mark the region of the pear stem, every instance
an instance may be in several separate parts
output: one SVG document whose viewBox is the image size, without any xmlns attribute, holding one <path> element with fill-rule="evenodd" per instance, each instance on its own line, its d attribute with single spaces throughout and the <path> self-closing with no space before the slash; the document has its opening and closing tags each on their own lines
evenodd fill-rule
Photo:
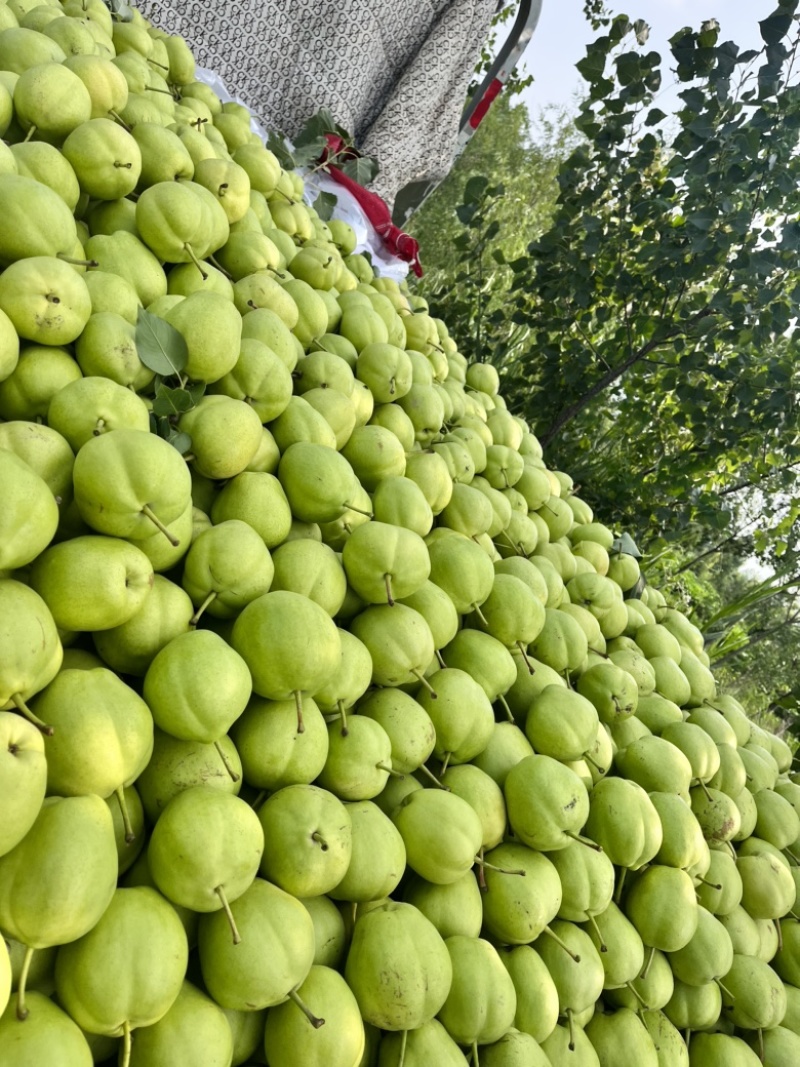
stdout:
<svg viewBox="0 0 800 1067">
<path fill-rule="evenodd" d="M 32 125 L 28 130 L 24 139 L 22 143 L 28 143 L 32 139 L 35 134 L 36 130 L 36 126 Z"/>
<path fill-rule="evenodd" d="M 518 641 L 516 644 L 522 658 L 531 676 L 535 673 L 535 669 L 529 659 L 525 648 L 522 641 Z"/>
<path fill-rule="evenodd" d="M 472 609 L 477 616 L 483 626 L 488 630 L 489 624 L 486 618 L 481 609 L 479 604 L 476 603 L 472 605 Z"/>
<path fill-rule="evenodd" d="M 342 736 L 348 736 L 349 730 L 347 723 L 347 711 L 342 700 L 338 700 L 337 704 L 341 721 L 342 722 L 341 733 Z"/>
<path fill-rule="evenodd" d="M 483 870 L 490 870 L 502 874 L 522 876 L 526 876 L 526 871 L 523 869 L 512 869 L 502 868 L 483 860 L 482 853 L 475 857 L 475 863 Z"/>
<path fill-rule="evenodd" d="M 240 780 L 240 776 L 236 771 L 225 754 L 219 741 L 215 741 L 214 745 L 221 761 L 232 781 L 236 782 Z"/>
<path fill-rule="evenodd" d="M 598 926 L 594 915 L 590 914 L 589 917 L 589 921 L 595 932 L 600 943 L 600 952 L 607 952 L 608 949 L 601 932 Z"/>
<path fill-rule="evenodd" d="M 224 889 L 223 885 L 218 885 L 214 890 L 220 900 L 222 908 L 225 913 L 230 926 L 234 945 L 241 943 L 241 938 Z"/>
<path fill-rule="evenodd" d="M 294 693 L 297 716 L 297 733 L 300 734 L 305 731 L 303 716 L 302 695 L 301 690 L 295 690 Z"/>
<path fill-rule="evenodd" d="M 314 831 L 311 835 L 312 840 L 319 844 L 323 852 L 328 851 L 329 847 L 327 842 L 323 835 L 318 831 Z"/>
<path fill-rule="evenodd" d="M 630 980 L 626 984 L 628 989 L 644 1010 L 650 1010 L 648 1004 Z"/>
<path fill-rule="evenodd" d="M 599 774 L 603 776 L 607 773 L 607 769 L 598 764 L 596 760 L 592 756 L 585 752 L 583 755 L 584 760 L 594 767 Z"/>
<path fill-rule="evenodd" d="M 120 1067 L 130 1067 L 130 1063 L 132 1050 L 132 1039 L 130 1021 L 126 1019 L 123 1023 L 123 1052 Z"/>
<path fill-rule="evenodd" d="M 556 934 L 552 930 L 549 925 L 544 927 L 543 932 L 555 941 L 568 955 L 576 963 L 581 963 L 581 956 L 571 950 L 567 944 Z"/>
<path fill-rule="evenodd" d="M 56 258 L 58 258 L 64 262 L 72 265 L 81 266 L 88 268 L 97 268 L 99 265 L 98 261 L 82 259 L 69 256 L 62 253 L 57 253 Z"/>
<path fill-rule="evenodd" d="M 785 853 L 793 863 L 796 866 L 800 865 L 800 858 L 788 848 L 786 848 L 783 850 Z"/>
<path fill-rule="evenodd" d="M 440 650 L 436 649 L 435 653 L 437 660 L 443 670 L 446 666 L 445 662 L 441 654 Z"/>
<path fill-rule="evenodd" d="M 573 840 L 582 844 L 596 851 L 601 852 L 603 851 L 602 846 L 584 836 L 573 831 L 565 830 L 564 834 Z"/>
<path fill-rule="evenodd" d="M 403 1030 L 402 1032 L 400 1054 L 398 1062 L 398 1067 L 404 1067 L 406 1051 L 407 1037 L 408 1030 Z"/>
<path fill-rule="evenodd" d="M 509 721 L 511 722 L 515 722 L 513 714 L 503 694 L 501 694 L 496 698 L 503 708 Z"/>
<path fill-rule="evenodd" d="M 348 510 L 352 511 L 365 516 L 371 519 L 374 517 L 372 513 L 356 506 L 348 502 L 345 502 L 344 507 Z"/>
<path fill-rule="evenodd" d="M 445 754 L 440 773 L 439 777 L 442 778 L 446 772 L 452 753 L 448 751 Z"/>
<path fill-rule="evenodd" d="M 314 1028 L 318 1029 L 325 1023 L 324 1019 L 316 1017 L 300 997 L 295 987 L 288 994 L 290 998 L 300 1009 L 306 1016 Z"/>
<path fill-rule="evenodd" d="M 54 732 L 54 727 L 44 722 L 33 713 L 19 693 L 11 694 L 11 700 L 22 715 L 40 730 L 45 736 L 52 736 Z"/>
<path fill-rule="evenodd" d="M 190 624 L 192 627 L 196 627 L 202 615 L 211 602 L 217 597 L 217 591 L 211 591 L 202 602 L 190 620 Z"/>
<path fill-rule="evenodd" d="M 382 762 L 379 762 L 375 765 L 377 769 L 382 770 L 391 776 L 401 780 L 405 778 L 405 774 L 396 770 L 393 767 Z"/>
<path fill-rule="evenodd" d="M 189 243 L 185 242 L 183 246 L 192 261 L 200 273 L 204 282 L 208 279 L 208 274 L 203 268 L 200 260 L 197 256 Z"/>
<path fill-rule="evenodd" d="M 417 678 L 420 683 L 429 693 L 432 699 L 437 699 L 438 694 L 435 691 L 428 680 L 423 676 L 420 670 L 416 669 L 411 669 L 410 673 Z"/>
<path fill-rule="evenodd" d="M 758 1031 L 759 1053 L 759 1058 L 763 1065 L 765 1057 L 765 1053 L 763 1033 L 763 1029 L 759 1026 Z"/>
<path fill-rule="evenodd" d="M 479 854 L 476 858 L 476 862 L 478 866 L 478 880 L 479 890 L 483 893 L 488 892 L 488 886 L 485 879 L 484 860 L 485 850 L 482 844 Z"/>
<path fill-rule="evenodd" d="M 736 1000 L 735 996 L 722 982 L 719 978 L 715 978 L 714 980 L 722 992 L 723 992 L 732 1000 Z"/>
<path fill-rule="evenodd" d="M 623 867 L 620 876 L 614 896 L 615 903 L 619 905 L 621 900 L 627 872 L 627 868 Z"/>
<path fill-rule="evenodd" d="M 26 1006 L 25 999 L 27 981 L 32 960 L 35 949 L 30 945 L 26 945 L 24 958 L 18 983 L 16 1013 L 18 1020 L 23 1021 L 28 1017 L 29 1011 Z"/>
<path fill-rule="evenodd" d="M 449 791 L 449 789 L 441 783 L 437 777 L 433 773 L 425 764 L 421 764 L 417 769 L 417 771 L 425 775 L 433 784 L 439 788 Z"/>
<path fill-rule="evenodd" d="M 251 801 L 250 805 L 253 810 L 257 811 L 269 795 L 268 790 L 263 789 L 258 792 L 255 798 Z"/>
<path fill-rule="evenodd" d="M 223 275 L 231 281 L 233 281 L 233 276 L 226 270 L 220 264 L 213 255 L 209 255 L 208 258 L 215 268 L 220 271 Z"/>
<path fill-rule="evenodd" d="M 705 795 L 708 800 L 713 802 L 713 798 L 705 782 L 699 779 L 698 778 L 698 783 Z"/>
<path fill-rule="evenodd" d="M 384 576 L 384 581 L 387 598 L 387 602 L 389 606 L 394 606 L 395 602 L 392 595 L 391 578 L 390 574 L 386 573 Z"/>
<path fill-rule="evenodd" d="M 722 884 L 712 882 L 701 876 L 698 876 L 698 881 L 703 884 L 715 890 L 720 891 L 723 889 Z"/>
<path fill-rule="evenodd" d="M 153 511 L 149 504 L 145 504 L 141 509 L 141 513 L 145 515 L 167 538 L 170 543 L 174 547 L 178 547 L 181 543 L 174 535 L 170 533 L 166 526 Z"/>
<path fill-rule="evenodd" d="M 124 789 L 121 784 L 114 791 L 116 797 L 119 805 L 125 832 L 125 839 L 126 845 L 131 845 L 136 838 L 131 821 L 124 794 Z"/>
<path fill-rule="evenodd" d="M 108 114 L 130 134 L 132 127 L 126 123 L 118 113 L 113 109 L 109 109 Z"/>
<path fill-rule="evenodd" d="M 573 1010 L 569 1007 L 566 1012 L 568 1021 L 569 1035 L 569 1040 L 568 1047 L 570 1051 L 575 1051 L 575 1036 L 574 1027 Z"/>
<path fill-rule="evenodd" d="M 479 1067 L 479 1062 L 478 1045 L 477 1040 L 473 1040 L 471 1048 L 472 1060 L 473 1067 Z"/>
<path fill-rule="evenodd" d="M 650 967 L 654 958 L 655 951 L 655 947 L 651 946 L 649 950 L 648 956 L 643 969 L 640 975 L 641 980 L 645 981 L 649 972 Z"/>
</svg>

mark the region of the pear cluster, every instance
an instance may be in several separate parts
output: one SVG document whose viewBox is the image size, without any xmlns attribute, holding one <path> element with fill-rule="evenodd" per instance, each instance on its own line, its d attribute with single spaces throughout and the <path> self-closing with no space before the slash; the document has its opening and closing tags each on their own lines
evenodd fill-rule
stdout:
<svg viewBox="0 0 800 1067">
<path fill-rule="evenodd" d="M 102 0 L 5 0 L 0 8 L 0 737 L 0 1063 L 21 1067 L 175 1067 L 466 1067 L 795 1067 L 800 1061 L 800 793 L 787 744 L 756 725 L 733 696 L 718 693 L 700 631 L 643 578 L 632 544 L 598 521 L 566 473 L 548 468 L 530 426 L 507 410 L 493 366 L 467 363 L 445 325 L 409 287 L 375 275 L 351 228 L 303 203 L 303 183 L 251 133 L 249 113 L 197 80 L 190 48 L 138 16 L 115 22 Z"/>
</svg>

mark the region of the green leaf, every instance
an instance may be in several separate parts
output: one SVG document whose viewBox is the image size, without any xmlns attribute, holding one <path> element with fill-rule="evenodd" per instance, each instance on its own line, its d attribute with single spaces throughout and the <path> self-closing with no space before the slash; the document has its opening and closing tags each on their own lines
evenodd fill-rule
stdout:
<svg viewBox="0 0 800 1067">
<path fill-rule="evenodd" d="M 343 173 L 361 185 L 368 185 L 372 182 L 379 172 L 379 166 L 376 160 L 370 157 L 359 157 L 347 161 L 342 165 L 341 169 Z"/>
<path fill-rule="evenodd" d="M 192 439 L 188 434 L 181 432 L 173 431 L 168 438 L 169 443 L 180 453 L 185 456 L 191 449 L 192 445 Z"/>
<path fill-rule="evenodd" d="M 288 148 L 285 136 L 281 133 L 274 131 L 270 131 L 268 135 L 267 147 L 276 157 L 283 168 L 287 170 L 291 170 L 295 168 L 294 158 Z"/>
<path fill-rule="evenodd" d="M 317 197 L 312 205 L 321 219 L 328 222 L 332 217 L 334 208 L 338 202 L 338 198 L 335 194 L 322 191 Z"/>
<path fill-rule="evenodd" d="M 172 377 L 180 374 L 185 367 L 188 360 L 188 350 L 185 339 L 177 329 L 163 319 L 140 308 L 135 333 L 135 341 L 140 361 L 147 367 L 163 377 Z"/>
<path fill-rule="evenodd" d="M 181 388 L 171 388 L 162 382 L 157 387 L 153 403 L 153 412 L 158 416 L 169 416 L 183 414 L 195 407 L 196 403 L 193 396 L 188 390 Z"/>
<path fill-rule="evenodd" d="M 636 544 L 626 531 L 620 537 L 615 539 L 611 548 L 611 553 L 622 554 L 628 554 L 637 559 L 642 558 L 642 554 L 638 549 Z"/>
<path fill-rule="evenodd" d="M 787 34 L 791 28 L 792 16 L 788 14 L 774 13 L 767 18 L 758 23 L 762 39 L 767 45 L 771 45 L 779 43 Z"/>
</svg>

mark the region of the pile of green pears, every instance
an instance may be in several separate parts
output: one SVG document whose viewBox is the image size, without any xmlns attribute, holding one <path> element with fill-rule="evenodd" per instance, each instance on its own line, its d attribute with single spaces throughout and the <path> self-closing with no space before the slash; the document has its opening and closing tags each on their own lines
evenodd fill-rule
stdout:
<svg viewBox="0 0 800 1067">
<path fill-rule="evenodd" d="M 102 0 L 2 0 L 0 10 L 0 931 L 0 1063 L 9 1067 L 252 1067 L 756 1067 L 800 1064 L 800 794 L 787 744 L 756 725 L 733 696 L 718 693 L 700 631 L 643 578 L 632 544 L 598 521 L 565 472 L 548 469 L 530 427 L 507 410 L 493 366 L 467 363 L 445 326 L 407 286 L 375 275 L 350 226 L 303 204 L 303 185 L 250 130 L 250 114 L 198 81 L 188 45 L 135 17 L 116 22 Z"/>
</svg>

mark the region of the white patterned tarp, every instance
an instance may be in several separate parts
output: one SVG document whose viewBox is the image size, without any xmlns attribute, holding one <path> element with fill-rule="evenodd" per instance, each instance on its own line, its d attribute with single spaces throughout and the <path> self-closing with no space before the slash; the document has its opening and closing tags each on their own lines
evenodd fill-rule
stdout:
<svg viewBox="0 0 800 1067">
<path fill-rule="evenodd" d="M 244 100 L 265 128 L 295 136 L 308 118 L 324 106 L 331 110 L 337 122 L 352 133 L 361 152 L 376 157 L 382 169 L 372 186 L 391 205 L 398 190 L 410 181 L 443 178 L 451 167 L 466 90 L 497 4 L 495 0 L 210 0 L 139 0 L 137 6 L 145 17 L 167 32 L 180 34 L 187 40 L 201 66 L 215 70 L 234 95 Z"/>
</svg>

